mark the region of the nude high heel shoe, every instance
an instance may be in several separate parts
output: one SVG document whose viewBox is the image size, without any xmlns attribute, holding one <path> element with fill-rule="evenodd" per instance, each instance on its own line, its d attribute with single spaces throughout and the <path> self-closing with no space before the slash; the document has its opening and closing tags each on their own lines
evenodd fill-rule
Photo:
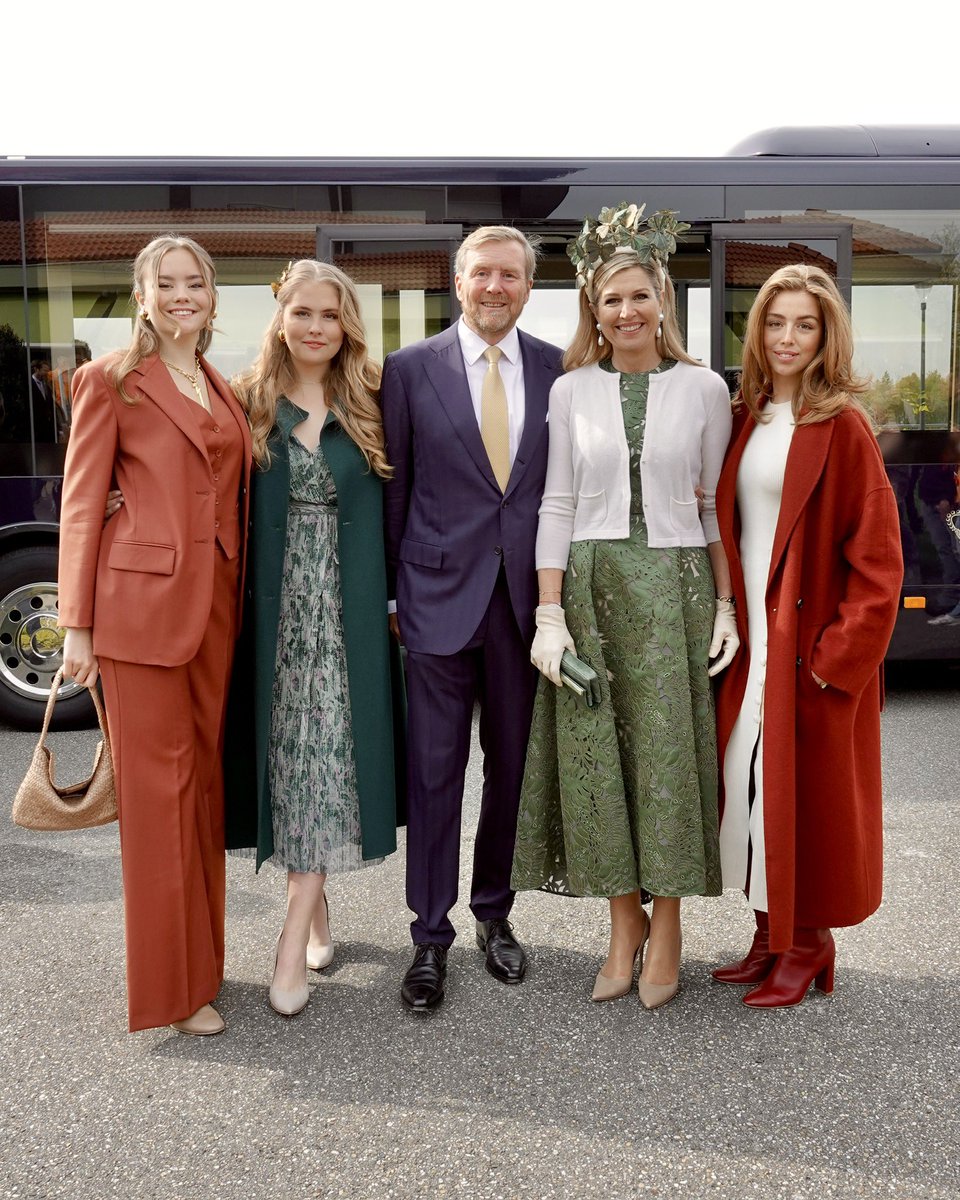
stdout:
<svg viewBox="0 0 960 1200">
<path fill-rule="evenodd" d="M 593 1002 L 602 1002 L 617 999 L 628 994 L 633 986 L 633 979 L 638 959 L 642 960 L 642 953 L 649 935 L 650 924 L 648 918 L 645 932 L 635 953 L 630 975 L 622 977 L 608 977 L 601 971 L 597 974 L 591 998 Z"/>
<path fill-rule="evenodd" d="M 281 931 L 274 948 L 271 983 L 268 992 L 270 1006 L 279 1014 L 288 1017 L 297 1015 L 304 1010 L 310 1000 L 310 994 L 306 979 L 306 974 L 304 970 L 304 981 L 302 987 L 289 990 L 277 988 L 273 981 L 276 971 L 280 942 L 283 935 Z"/>
<path fill-rule="evenodd" d="M 171 1023 L 171 1027 L 178 1032 L 194 1036 L 212 1036 L 222 1033 L 226 1027 L 222 1018 L 210 1004 L 206 1004 L 185 1019 Z"/>
<path fill-rule="evenodd" d="M 650 1010 L 663 1006 L 673 999 L 679 991 L 679 966 L 677 980 L 667 984 L 655 984 L 645 981 L 641 973 L 637 986 L 639 1000 L 645 1009 Z M 682 934 L 680 940 L 680 952 L 682 952 Z"/>
<path fill-rule="evenodd" d="M 306 965 L 310 970 L 320 971 L 330 966 L 334 957 L 334 945 L 331 938 L 330 942 L 326 944 L 308 942 L 306 957 Z M 329 907 L 325 891 L 323 895 L 327 917 L 328 932 L 329 934 Z"/>
</svg>

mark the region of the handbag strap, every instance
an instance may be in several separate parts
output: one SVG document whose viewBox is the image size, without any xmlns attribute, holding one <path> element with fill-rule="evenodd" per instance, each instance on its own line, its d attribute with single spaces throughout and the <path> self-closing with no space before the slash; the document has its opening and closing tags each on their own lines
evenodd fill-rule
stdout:
<svg viewBox="0 0 960 1200">
<path fill-rule="evenodd" d="M 47 701 L 43 723 L 38 745 L 44 745 L 55 705 L 63 679 L 63 669 L 61 666 L 57 671 L 53 678 L 49 697 Z M 95 686 L 88 689 L 96 712 L 100 728 L 105 742 L 109 745 L 109 736 L 106 718 L 98 690 Z"/>
</svg>

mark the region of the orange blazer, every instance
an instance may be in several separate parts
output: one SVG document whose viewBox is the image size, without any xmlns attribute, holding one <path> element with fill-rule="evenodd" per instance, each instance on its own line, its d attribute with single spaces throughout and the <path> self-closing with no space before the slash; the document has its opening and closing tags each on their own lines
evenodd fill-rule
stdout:
<svg viewBox="0 0 960 1200">
<path fill-rule="evenodd" d="M 203 438 L 185 399 L 156 354 L 143 360 L 125 379 L 125 391 L 138 402 L 128 405 L 104 373 L 114 355 L 80 366 L 74 379 L 72 428 L 67 452 L 61 511 L 59 571 L 59 622 L 62 627 L 92 628 L 94 652 L 112 659 L 172 667 L 191 661 L 198 650 L 212 607 L 215 552 L 215 484 Z M 241 589 L 248 515 L 251 442 L 246 416 L 226 381 L 204 359 L 203 366 L 208 382 L 230 409 L 242 433 L 244 452 L 239 514 L 241 538 Z M 108 489 L 120 487 L 125 503 L 104 527 L 104 510 Z"/>
</svg>

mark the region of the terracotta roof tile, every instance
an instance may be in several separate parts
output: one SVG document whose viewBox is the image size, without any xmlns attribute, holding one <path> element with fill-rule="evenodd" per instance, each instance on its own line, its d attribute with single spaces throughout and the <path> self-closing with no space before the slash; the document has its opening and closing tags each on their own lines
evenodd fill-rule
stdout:
<svg viewBox="0 0 960 1200">
<path fill-rule="evenodd" d="M 906 231 L 867 220 L 825 210 L 812 209 L 800 213 L 770 217 L 748 218 L 743 224 L 805 224 L 850 225 L 852 235 L 853 255 L 900 254 L 940 254 L 941 248 L 938 244 Z"/>
<path fill-rule="evenodd" d="M 315 253 L 316 227 L 321 224 L 401 224 L 410 219 L 398 216 L 251 209 L 163 210 L 146 211 L 58 213 L 27 221 L 24 229 L 27 261 L 31 263 L 132 260 L 149 238 L 169 231 L 190 235 L 215 257 L 301 257 Z M 0 262 L 15 262 L 20 260 L 19 224 L 14 221 L 0 222 Z"/>
<path fill-rule="evenodd" d="M 26 222 L 25 237 L 28 262 L 44 264 L 58 262 L 131 262 L 149 238 L 170 231 L 187 234 L 201 244 L 214 258 L 266 258 L 287 259 L 313 256 L 316 251 L 316 227 L 321 224 L 401 224 L 406 218 L 321 212 L 232 210 L 172 210 L 102 213 L 63 213 Z M 450 265 L 446 250 L 407 250 L 390 253 L 336 255 L 335 261 L 359 283 L 379 282 L 389 291 L 405 288 L 444 291 L 449 287 Z M 20 262 L 20 238 L 18 222 L 0 222 L 0 263 Z"/>
<path fill-rule="evenodd" d="M 836 274 L 836 262 L 805 244 L 790 242 L 786 246 L 763 242 L 749 242 L 727 241 L 725 248 L 725 266 L 728 285 L 736 287 L 759 288 L 773 272 L 783 266 L 799 263 L 819 267 L 835 278 Z"/>
</svg>

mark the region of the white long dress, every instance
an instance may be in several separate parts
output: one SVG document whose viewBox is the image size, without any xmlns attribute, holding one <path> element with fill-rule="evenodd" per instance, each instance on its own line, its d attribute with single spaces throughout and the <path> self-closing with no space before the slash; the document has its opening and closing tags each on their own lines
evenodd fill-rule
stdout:
<svg viewBox="0 0 960 1200">
<path fill-rule="evenodd" d="M 727 747 L 724 763 L 725 806 L 720 831 L 720 852 L 724 887 L 735 887 L 746 891 L 749 904 L 756 910 L 767 911 L 762 778 L 763 755 L 762 732 L 767 635 L 765 599 L 773 545 L 780 509 L 786 463 L 794 428 L 791 403 L 768 404 L 764 411 L 771 419 L 756 424 L 745 447 L 737 477 L 736 495 L 741 527 L 740 552 L 746 592 L 750 662 L 744 698 Z"/>
</svg>

